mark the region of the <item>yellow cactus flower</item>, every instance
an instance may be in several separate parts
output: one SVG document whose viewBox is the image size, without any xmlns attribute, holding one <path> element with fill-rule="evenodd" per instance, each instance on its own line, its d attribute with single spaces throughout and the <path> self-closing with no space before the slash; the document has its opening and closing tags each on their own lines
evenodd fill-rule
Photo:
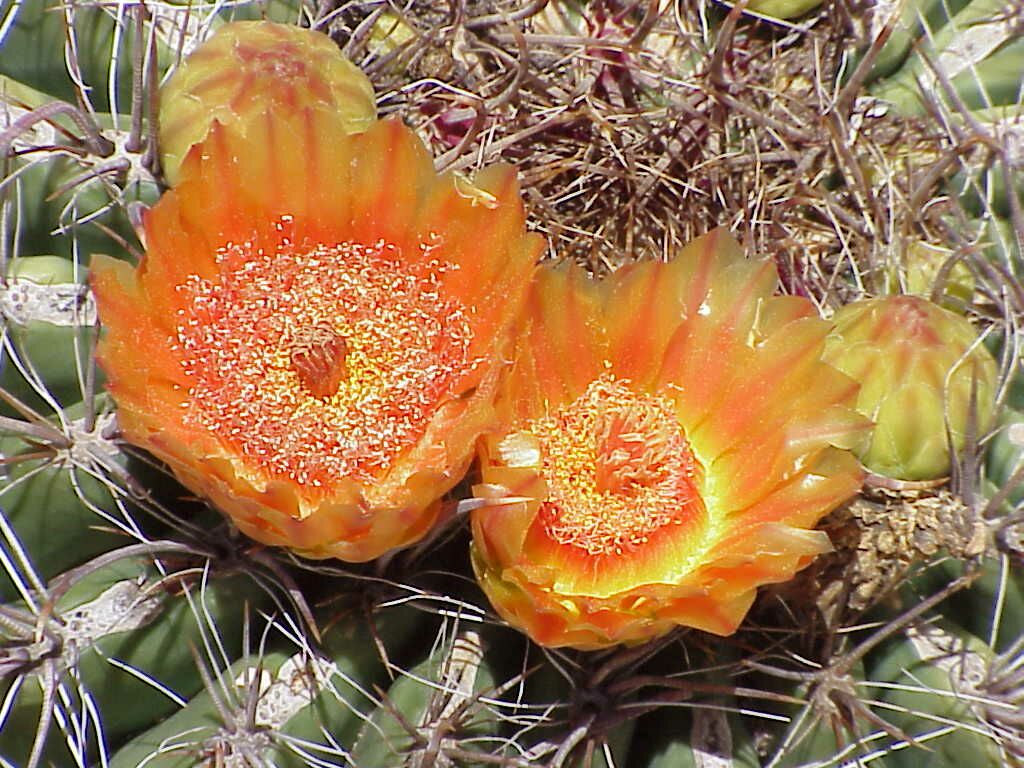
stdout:
<svg viewBox="0 0 1024 768">
<path fill-rule="evenodd" d="M 94 259 L 93 285 L 106 334 L 99 352 L 125 437 L 165 461 L 185 486 L 208 498 L 252 538 L 312 557 L 363 561 L 419 539 L 437 519 L 441 496 L 459 481 L 471 460 L 478 435 L 492 426 L 496 375 L 505 365 L 511 323 L 522 305 L 543 241 L 526 233 L 515 173 L 509 166 L 486 169 L 470 183 L 450 174 L 438 176 L 422 143 L 398 121 L 382 121 L 360 135 L 348 135 L 332 113 L 308 107 L 286 115 L 269 113 L 244 128 L 214 124 L 206 141 L 187 155 L 178 184 L 145 217 L 146 256 L 137 268 L 109 258 Z"/>
<path fill-rule="evenodd" d="M 825 533 L 811 529 L 823 515 L 857 491 L 863 478 L 858 462 L 846 449 L 857 443 L 868 423 L 853 410 L 858 385 L 819 359 L 829 328 L 804 298 L 772 296 L 778 277 L 771 261 L 745 259 L 737 243 L 722 229 L 691 243 L 673 262 L 630 265 L 598 284 L 574 267 L 542 270 L 527 302 L 525 329 L 497 404 L 507 428 L 481 441 L 482 483 L 474 489 L 481 506 L 472 513 L 472 558 L 479 582 L 501 615 L 543 645 L 593 649 L 650 639 L 682 624 L 725 636 L 737 628 L 761 585 L 786 580 L 831 545 Z"/>
<path fill-rule="evenodd" d="M 909 481 L 936 479 L 949 473 L 951 465 L 950 437 L 954 451 L 963 449 L 969 416 L 973 381 L 977 435 L 983 433 L 991 421 L 998 374 L 996 362 L 979 341 L 976 331 L 966 319 L 923 298 L 912 296 L 892 296 L 855 302 L 841 308 L 834 317 L 835 330 L 827 346 L 824 359 L 862 384 L 856 408 L 875 423 L 870 440 L 859 454 L 866 467 L 877 474 Z"/>
<path fill-rule="evenodd" d="M 337 114 L 346 132 L 363 132 L 377 119 L 373 87 L 365 75 L 342 55 L 336 44 L 326 34 L 292 25 L 265 21 L 245 21 L 225 24 L 215 34 L 192 52 L 160 91 L 159 137 L 164 174 L 171 184 L 177 183 L 179 168 L 190 147 L 203 141 L 214 123 L 239 124 L 239 129 L 270 111 L 321 109 Z"/>
</svg>

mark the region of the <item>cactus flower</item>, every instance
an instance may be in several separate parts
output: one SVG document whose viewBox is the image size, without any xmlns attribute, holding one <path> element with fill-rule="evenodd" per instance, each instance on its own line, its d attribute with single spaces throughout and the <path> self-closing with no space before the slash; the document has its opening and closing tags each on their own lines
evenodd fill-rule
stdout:
<svg viewBox="0 0 1024 768">
<path fill-rule="evenodd" d="M 351 136 L 330 112 L 308 108 L 239 126 L 214 124 L 206 141 L 187 155 L 178 184 L 144 218 L 147 253 L 137 268 L 109 258 L 94 259 L 93 285 L 106 335 L 99 350 L 124 436 L 166 462 L 184 485 L 212 501 L 248 535 L 264 543 L 287 546 L 308 557 L 363 561 L 419 539 L 437 519 L 440 497 L 459 481 L 472 458 L 477 437 L 493 424 L 496 375 L 504 367 L 511 324 L 521 307 L 543 241 L 527 233 L 513 169 L 490 167 L 470 182 L 450 174 L 438 176 L 422 143 L 398 121 L 382 121 L 361 134 Z"/>
<path fill-rule="evenodd" d="M 998 374 L 995 360 L 981 344 L 974 329 L 966 319 L 927 300 L 913 296 L 893 296 L 855 302 L 841 308 L 834 317 L 835 329 L 826 348 L 825 360 L 861 383 L 857 409 L 876 424 L 860 455 L 865 467 L 878 474 L 903 480 L 931 480 L 949 473 L 951 464 L 950 437 L 954 451 L 962 449 L 968 425 L 973 381 L 978 435 L 990 425 Z"/>
<path fill-rule="evenodd" d="M 244 125 L 270 111 L 313 109 L 335 112 L 347 132 L 364 132 L 377 117 L 372 85 L 365 75 L 342 55 L 336 44 L 322 32 L 263 20 L 226 23 L 213 36 L 192 52 L 160 91 L 160 148 L 164 173 L 170 183 L 177 183 L 179 168 L 190 147 L 203 141 L 214 122 Z"/>
<path fill-rule="evenodd" d="M 853 409 L 858 385 L 819 359 L 830 327 L 804 298 L 772 296 L 778 277 L 771 261 L 745 259 L 738 245 L 721 229 L 690 243 L 673 262 L 630 265 L 598 284 L 574 267 L 543 269 L 526 304 L 525 329 L 497 403 L 505 428 L 481 441 L 482 482 L 474 490 L 481 506 L 472 513 L 472 560 L 481 585 L 501 615 L 543 645 L 592 649 L 647 640 L 682 624 L 726 636 L 737 628 L 761 585 L 785 580 L 830 546 L 827 535 L 811 529 L 824 514 L 859 490 L 863 473 L 850 452 L 867 425 Z"/>
</svg>

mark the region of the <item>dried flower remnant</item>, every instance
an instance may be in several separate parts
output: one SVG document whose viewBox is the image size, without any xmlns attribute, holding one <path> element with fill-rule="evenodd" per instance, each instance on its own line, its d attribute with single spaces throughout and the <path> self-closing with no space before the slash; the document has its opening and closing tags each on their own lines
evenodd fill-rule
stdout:
<svg viewBox="0 0 1024 768">
<path fill-rule="evenodd" d="M 955 451 L 963 448 L 971 410 L 971 393 L 974 386 L 974 406 L 977 434 L 981 434 L 991 422 L 997 379 L 997 366 L 968 320 L 923 298 L 911 296 L 894 296 L 854 302 L 841 308 L 834 317 L 835 329 L 826 351 L 826 360 L 862 384 L 856 409 L 875 422 L 870 441 L 859 455 L 867 468 L 876 473 L 908 481 L 936 479 L 951 471 L 950 438 Z"/>
<path fill-rule="evenodd" d="M 347 60 L 329 37 L 313 30 L 267 21 L 249 21 L 224 24 L 214 35 L 190 54 L 161 90 L 160 133 L 161 160 L 166 177 L 173 185 L 177 181 L 179 168 L 190 147 L 203 142 L 214 122 L 242 126 L 270 111 L 312 109 L 334 112 L 347 132 L 365 131 L 376 119 L 375 98 L 370 80 L 353 64 Z"/>
<path fill-rule="evenodd" d="M 106 334 L 100 352 L 126 438 L 167 462 L 184 484 L 212 501 L 254 539 L 314 556 L 364 561 L 419 539 L 438 518 L 439 498 L 461 478 L 473 455 L 476 438 L 493 424 L 495 382 L 507 356 L 511 324 L 520 309 L 542 242 L 526 232 L 513 169 L 498 166 L 481 172 L 472 182 L 436 173 L 420 140 L 398 122 L 384 120 L 360 135 L 348 135 L 337 116 L 312 108 L 236 126 L 213 125 L 208 140 L 185 158 L 179 183 L 150 211 L 146 220 L 147 255 L 137 269 L 110 259 L 97 259 L 93 281 Z"/>
<path fill-rule="evenodd" d="M 772 296 L 778 280 L 771 262 L 747 260 L 726 232 L 718 230 L 693 242 L 672 263 L 631 265 L 597 284 L 575 267 L 543 270 L 527 302 L 526 329 L 497 402 L 506 429 L 482 441 L 482 482 L 474 491 L 485 504 L 472 514 L 474 566 L 482 586 L 501 615 L 543 645 L 590 649 L 646 640 L 682 624 L 722 635 L 735 631 L 761 585 L 785 580 L 830 546 L 826 534 L 808 529 L 861 486 L 861 467 L 847 450 L 859 441 L 868 424 L 853 410 L 857 384 L 819 360 L 829 327 L 803 298 Z"/>
</svg>

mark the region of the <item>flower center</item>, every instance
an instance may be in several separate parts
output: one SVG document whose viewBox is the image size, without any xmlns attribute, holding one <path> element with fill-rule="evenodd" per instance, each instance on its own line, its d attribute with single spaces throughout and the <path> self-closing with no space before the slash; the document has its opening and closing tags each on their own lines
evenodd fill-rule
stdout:
<svg viewBox="0 0 1024 768">
<path fill-rule="evenodd" d="M 558 543 L 583 549 L 590 555 L 622 554 L 645 544 L 654 533 L 667 526 L 685 524 L 703 514 L 704 506 L 698 488 L 702 478 L 702 468 L 693 454 L 668 398 L 633 391 L 627 382 L 607 374 L 596 379 L 578 399 L 551 416 L 533 423 L 528 429 L 540 440 L 544 476 L 550 493 L 539 514 L 547 535 Z"/>
<path fill-rule="evenodd" d="M 346 373 L 345 362 L 347 354 L 347 345 L 343 337 L 337 333 L 329 322 L 319 321 L 314 326 L 298 328 L 293 336 L 290 359 L 299 381 L 314 397 L 323 398 L 331 397 L 337 390 Z"/>
<path fill-rule="evenodd" d="M 379 476 L 421 437 L 440 402 L 459 393 L 460 382 L 477 366 L 468 354 L 472 336 L 465 307 L 443 293 L 443 275 L 454 267 L 430 255 L 437 245 L 423 244 L 415 258 L 405 258 L 399 248 L 389 243 L 293 243 L 287 217 L 278 224 L 279 242 L 266 250 L 250 242 L 225 244 L 218 252 L 219 277 L 209 280 L 193 277 L 178 289 L 185 294 L 184 308 L 179 311 L 176 346 L 191 384 L 185 406 L 185 423 L 212 433 L 244 460 L 242 469 L 256 480 L 287 479 L 306 488 L 308 497 L 323 498 L 344 477 L 364 482 Z"/>
</svg>

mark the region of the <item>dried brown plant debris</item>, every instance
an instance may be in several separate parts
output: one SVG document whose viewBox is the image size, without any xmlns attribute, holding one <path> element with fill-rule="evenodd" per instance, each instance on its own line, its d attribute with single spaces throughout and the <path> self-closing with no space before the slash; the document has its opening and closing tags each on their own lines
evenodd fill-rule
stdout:
<svg viewBox="0 0 1024 768">
<path fill-rule="evenodd" d="M 446 167 L 466 170 L 501 159 L 518 163 L 534 226 L 548 236 L 554 257 L 574 259 L 599 274 L 634 259 L 668 257 L 680 244 L 722 223 L 740 232 L 748 248 L 775 256 L 788 291 L 807 294 L 826 307 L 878 288 L 908 242 L 943 240 L 934 220 L 942 210 L 922 204 L 938 193 L 943 174 L 927 174 L 943 156 L 951 173 L 957 160 L 948 131 L 934 123 L 901 118 L 865 97 L 841 66 L 856 43 L 854 17 L 842 4 L 830 4 L 796 26 L 772 25 L 700 0 L 636 2 L 597 0 L 580 5 L 563 2 L 434 4 L 324 3 L 319 18 L 378 84 L 382 113 L 397 112 L 417 127 Z"/>
</svg>

